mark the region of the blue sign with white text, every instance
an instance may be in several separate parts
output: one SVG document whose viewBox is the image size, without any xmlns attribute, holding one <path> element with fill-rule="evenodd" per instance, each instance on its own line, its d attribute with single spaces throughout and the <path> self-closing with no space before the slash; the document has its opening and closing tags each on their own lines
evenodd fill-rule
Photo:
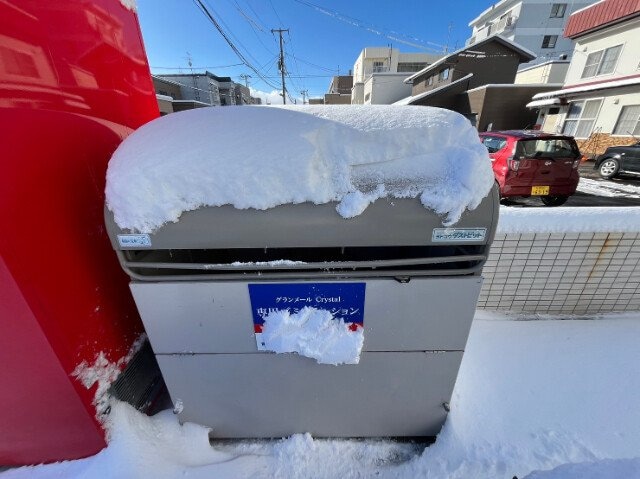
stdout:
<svg viewBox="0 0 640 479">
<path fill-rule="evenodd" d="M 265 284 L 248 284 L 254 324 L 260 330 L 266 316 L 273 311 L 282 310 L 287 310 L 294 315 L 306 306 L 329 311 L 336 317 L 342 318 L 347 323 L 363 324 L 364 315 L 365 283 L 265 283 Z"/>
</svg>

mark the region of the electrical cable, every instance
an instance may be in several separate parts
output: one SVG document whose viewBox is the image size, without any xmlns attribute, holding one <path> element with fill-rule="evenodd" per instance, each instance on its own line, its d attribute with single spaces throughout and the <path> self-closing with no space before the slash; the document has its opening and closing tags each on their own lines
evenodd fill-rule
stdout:
<svg viewBox="0 0 640 479">
<path fill-rule="evenodd" d="M 211 69 L 232 68 L 230 67 L 241 66 L 245 63 L 238 63 L 236 64 L 227 65 L 207 66 L 202 66 L 180 67 L 174 67 L 154 66 L 150 66 L 151 70 L 152 69 L 177 70 L 188 69 L 200 70 Z"/>
<path fill-rule="evenodd" d="M 192 0 L 196 5 L 214 26 L 222 36 L 225 41 L 244 64 L 249 68 L 265 83 L 272 88 L 277 89 L 279 88 L 266 79 L 259 70 L 254 67 L 244 56 L 231 40 L 211 13 L 201 0 Z"/>
<path fill-rule="evenodd" d="M 437 43 L 422 40 L 412 35 L 408 35 L 382 28 L 343 14 L 334 10 L 331 10 L 305 0 L 293 0 L 293 1 L 311 8 L 319 12 L 355 27 L 366 30 L 374 34 L 385 37 L 393 41 L 426 50 L 430 50 L 438 53 L 442 53 L 446 47 Z M 407 39 L 400 38 L 398 35 Z"/>
</svg>

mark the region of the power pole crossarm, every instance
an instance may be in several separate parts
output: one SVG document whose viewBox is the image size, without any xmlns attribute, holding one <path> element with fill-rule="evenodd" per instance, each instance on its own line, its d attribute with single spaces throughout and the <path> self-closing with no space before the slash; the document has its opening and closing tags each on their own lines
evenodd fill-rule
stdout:
<svg viewBox="0 0 640 479">
<path fill-rule="evenodd" d="M 245 87 L 249 88 L 248 87 L 248 82 L 249 78 L 253 78 L 250 75 L 246 74 L 241 74 L 240 77 L 245 83 Z"/>
<path fill-rule="evenodd" d="M 285 64 L 283 46 L 283 40 L 282 33 L 290 31 L 287 29 L 271 29 L 272 34 L 277 32 L 279 35 L 280 57 L 278 62 L 278 66 L 281 73 L 282 86 L 282 90 L 283 104 L 286 104 L 286 97 L 285 74 L 286 71 Z"/>
</svg>

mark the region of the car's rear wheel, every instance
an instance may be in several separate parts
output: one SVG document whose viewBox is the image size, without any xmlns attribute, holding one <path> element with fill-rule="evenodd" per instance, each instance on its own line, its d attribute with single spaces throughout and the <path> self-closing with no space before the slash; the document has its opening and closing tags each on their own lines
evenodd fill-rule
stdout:
<svg viewBox="0 0 640 479">
<path fill-rule="evenodd" d="M 568 196 L 542 196 L 541 199 L 544 205 L 547 206 L 559 206 L 563 204 L 568 200 Z"/>
<path fill-rule="evenodd" d="M 615 159 L 611 158 L 607 158 L 600 164 L 599 171 L 600 175 L 605 178 L 612 178 L 618 173 L 619 169 L 619 162 Z"/>
</svg>

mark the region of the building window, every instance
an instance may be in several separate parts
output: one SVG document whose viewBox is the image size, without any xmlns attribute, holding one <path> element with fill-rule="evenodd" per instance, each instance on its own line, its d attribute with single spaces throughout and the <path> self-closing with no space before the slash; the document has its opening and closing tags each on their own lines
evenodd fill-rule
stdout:
<svg viewBox="0 0 640 479">
<path fill-rule="evenodd" d="M 401 63 L 398 63 L 397 71 L 400 73 L 401 72 L 417 72 L 421 70 L 427 66 L 427 63 L 409 62 L 405 62 Z"/>
<path fill-rule="evenodd" d="M 640 135 L 640 105 L 632 105 L 630 106 L 624 106 L 622 109 L 615 127 L 613 133 L 615 135 L 636 136 Z"/>
<path fill-rule="evenodd" d="M 543 37 L 542 48 L 551 49 L 555 48 L 558 36 L 559 35 L 546 35 Z"/>
<path fill-rule="evenodd" d="M 429 85 L 433 85 L 434 76 L 433 78 L 433 76 L 429 76 L 426 81 L 427 84 Z"/>
<path fill-rule="evenodd" d="M 550 18 L 563 18 L 565 14 L 567 5 L 566 3 L 553 3 L 551 9 Z"/>
<path fill-rule="evenodd" d="M 571 103 L 563 128 L 562 133 L 568 135 L 578 138 L 588 138 L 592 131 L 602 103 L 602 99 L 589 100 L 576 102 Z"/>
<path fill-rule="evenodd" d="M 587 57 L 586 63 L 582 74 L 582 78 L 586 78 L 601 75 L 612 73 L 614 70 L 623 45 L 618 45 L 606 49 L 590 53 Z"/>
<path fill-rule="evenodd" d="M 385 71 L 384 66 L 384 62 L 382 61 L 374 61 L 373 64 L 373 72 L 376 73 L 383 72 Z"/>
<path fill-rule="evenodd" d="M 366 93 L 365 97 L 364 98 L 365 102 L 368 101 L 369 101 L 370 97 L 370 93 Z"/>
<path fill-rule="evenodd" d="M 448 68 L 445 69 L 440 71 L 439 76 L 439 81 L 443 81 L 449 79 L 450 69 Z"/>
</svg>

